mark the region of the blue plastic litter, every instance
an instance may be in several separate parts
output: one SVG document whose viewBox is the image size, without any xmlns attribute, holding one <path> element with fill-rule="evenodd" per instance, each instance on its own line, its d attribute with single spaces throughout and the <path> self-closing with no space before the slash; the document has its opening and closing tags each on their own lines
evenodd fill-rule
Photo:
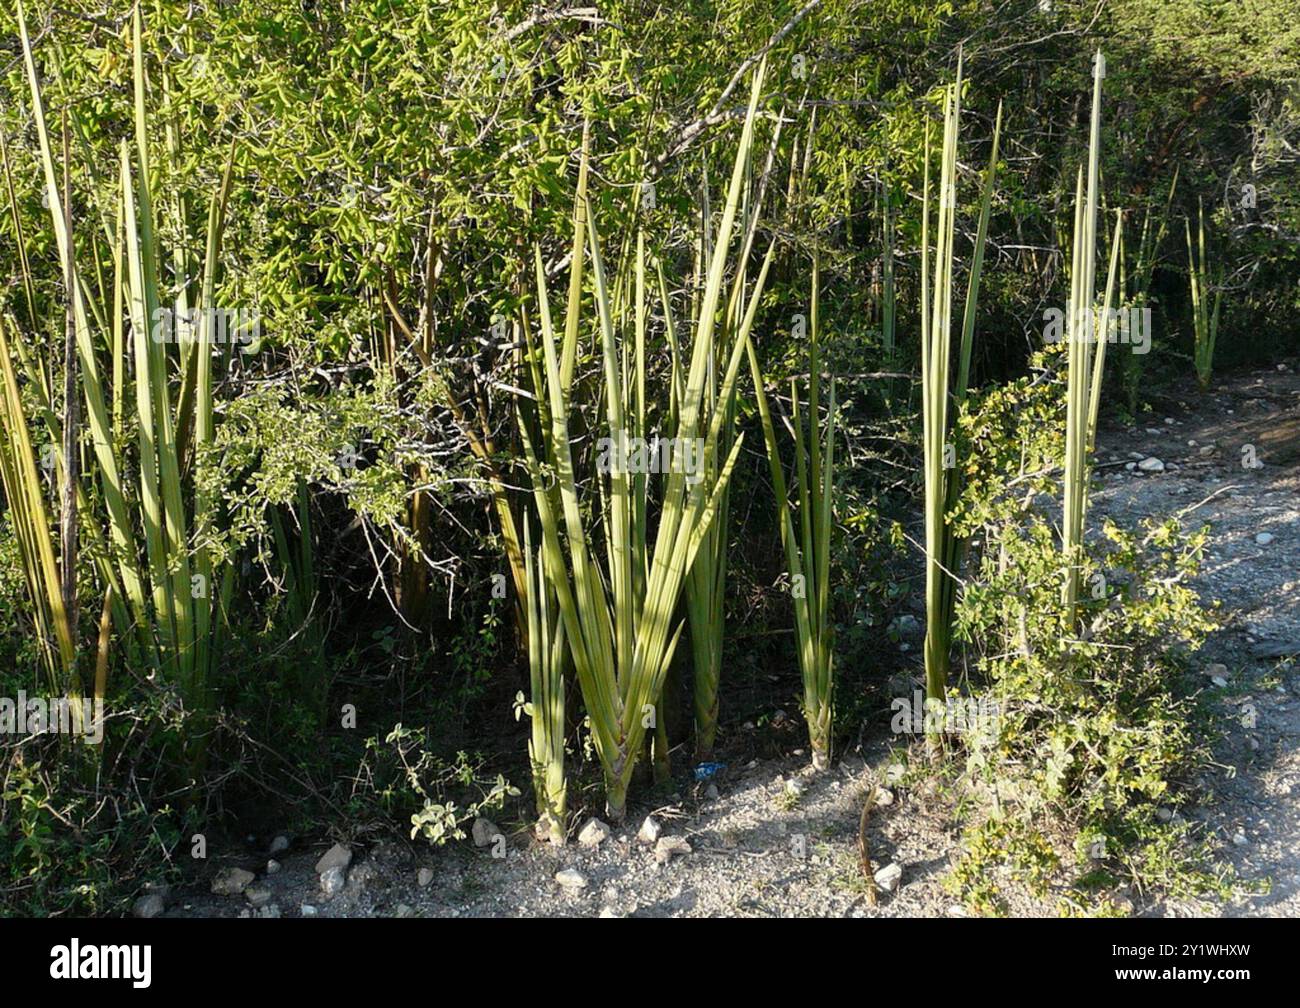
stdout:
<svg viewBox="0 0 1300 1008">
<path fill-rule="evenodd" d="M 714 762 L 705 762 L 696 766 L 694 770 L 694 776 L 696 781 L 703 781 L 707 780 L 715 775 L 720 771 L 726 769 L 726 764 Z"/>
</svg>

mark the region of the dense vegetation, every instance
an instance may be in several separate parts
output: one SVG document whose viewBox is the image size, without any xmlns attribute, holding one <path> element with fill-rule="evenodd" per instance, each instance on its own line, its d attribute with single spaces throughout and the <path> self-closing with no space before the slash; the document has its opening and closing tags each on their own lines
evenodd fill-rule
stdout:
<svg viewBox="0 0 1300 1008">
<path fill-rule="evenodd" d="M 296 813 L 314 829 L 456 838 L 479 810 L 503 807 L 561 844 L 583 808 L 621 819 L 629 803 L 727 751 L 734 725 L 794 700 L 807 720 L 803 747 L 818 770 L 864 730 L 885 733 L 900 674 L 939 705 L 983 696 L 1001 715 L 972 735 L 927 722 L 911 774 L 1017 785 L 1020 800 L 973 810 L 954 886 L 975 907 L 996 908 L 983 866 L 1012 858 L 1031 884 L 1079 853 L 1081 893 L 1137 873 L 1155 885 L 1220 886 L 1183 825 L 1156 822 L 1209 751 L 1179 673 L 1214 622 L 1185 585 L 1205 537 L 1175 524 L 1127 531 L 1087 520 L 1091 458 L 1098 421 L 1134 422 L 1159 388 L 1300 350 L 1300 29 L 1286 0 L 1166 0 L 657 4 L 269 0 L 180 4 L 70 1 L 0 11 L 0 477 L 0 696 L 70 697 L 77 724 L 103 702 L 102 740 L 11 731 L 0 737 L 0 908 L 25 913 L 119 912 L 144 880 L 187 870 L 192 839 Z M 926 637 L 919 663 L 890 642 L 911 600 L 925 599 Z"/>
</svg>

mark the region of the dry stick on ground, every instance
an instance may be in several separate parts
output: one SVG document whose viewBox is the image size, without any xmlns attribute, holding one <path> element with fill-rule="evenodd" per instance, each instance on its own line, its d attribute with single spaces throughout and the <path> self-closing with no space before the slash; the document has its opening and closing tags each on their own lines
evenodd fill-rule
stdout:
<svg viewBox="0 0 1300 1008">
<path fill-rule="evenodd" d="M 877 792 L 877 788 L 873 779 L 868 775 L 866 794 L 860 818 L 858 836 L 858 842 L 861 868 L 867 882 L 866 899 L 868 904 L 874 907 L 877 902 L 876 886 L 871 866 L 867 837 L 867 829 L 870 812 L 874 806 Z"/>
</svg>

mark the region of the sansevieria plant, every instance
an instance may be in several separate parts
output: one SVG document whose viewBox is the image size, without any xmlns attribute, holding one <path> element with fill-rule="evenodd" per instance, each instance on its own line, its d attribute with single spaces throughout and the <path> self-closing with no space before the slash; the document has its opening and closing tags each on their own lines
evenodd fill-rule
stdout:
<svg viewBox="0 0 1300 1008">
<path fill-rule="evenodd" d="M 961 486 L 956 447 L 950 439 L 952 419 L 967 399 L 977 303 L 1000 142 L 1001 106 L 996 117 L 989 164 L 983 179 L 979 221 L 972 256 L 960 340 L 955 384 L 950 386 L 952 340 L 957 151 L 961 111 L 962 66 L 959 59 L 957 81 L 946 90 L 938 217 L 935 225 L 933 279 L 930 275 L 930 213 L 929 140 L 927 134 L 922 218 L 921 323 L 925 509 L 926 593 L 927 624 L 924 651 L 927 700 L 940 701 L 946 697 L 958 572 L 963 546 L 950 526 L 948 516 L 960 496 Z"/>
<path fill-rule="evenodd" d="M 741 446 L 740 436 L 722 458 L 722 427 L 734 392 L 747 333 L 756 315 L 772 254 L 770 249 L 724 356 L 726 368 L 710 369 L 728 276 L 744 291 L 749 240 L 740 234 L 740 255 L 733 257 L 732 247 L 754 138 L 765 63 L 756 68 L 726 199 L 713 239 L 703 290 L 688 326 L 689 348 L 670 442 L 668 473 L 660 471 L 661 501 L 653 530 L 637 489 L 647 446 L 632 436 L 650 429 L 638 376 L 644 373 L 644 344 L 627 346 L 625 318 L 629 300 L 640 297 L 643 285 L 620 284 L 612 293 L 602 257 L 600 236 L 588 203 L 588 158 L 585 141 L 575 203 L 569 295 L 562 330 L 553 322 L 540 250 L 536 253 L 537 336 L 529 319 L 523 319 L 539 436 L 521 424 L 547 580 L 553 589 L 588 718 L 592 740 L 604 773 L 608 816 L 617 823 L 625 817 L 627 790 L 647 732 L 655 730 L 663 684 L 683 627 L 676 617 L 685 579 L 713 523 Z M 585 267 L 589 254 L 601 382 L 597 439 L 605 448 L 589 481 L 573 438 L 579 334 L 584 330 Z M 635 243 L 635 275 L 646 274 L 644 243 Z M 716 373 L 716 392 L 706 388 Z"/>
<path fill-rule="evenodd" d="M 820 342 L 820 260 L 814 253 L 811 272 L 811 294 L 807 324 L 808 346 L 808 429 L 805 435 L 798 380 L 791 380 L 791 414 L 788 424 L 794 443 L 794 487 L 797 509 L 791 503 L 772 414 L 763 383 L 762 372 L 751 340 L 746 344 L 757 403 L 764 433 L 782 543 L 785 552 L 795 616 L 796 645 L 804 692 L 802 706 L 809 730 L 813 769 L 824 770 L 830 766 L 833 722 L 833 630 L 829 584 L 833 518 L 834 457 L 836 397 L 833 377 L 823 405 Z"/>
<path fill-rule="evenodd" d="M 530 758 L 538 816 L 536 832 L 540 839 L 559 845 L 564 843 L 567 793 L 564 765 L 565 745 L 565 697 L 564 674 L 566 655 L 564 624 L 555 607 L 555 592 L 546 575 L 544 552 L 533 553 L 530 526 L 526 521 L 524 528 L 524 557 L 528 592 L 526 598 L 526 624 L 531 696 L 524 708 L 531 720 Z"/>
<path fill-rule="evenodd" d="M 1194 366 L 1201 391 L 1208 390 L 1212 376 L 1213 362 L 1221 307 L 1222 289 L 1209 265 L 1203 201 L 1198 206 L 1198 220 L 1197 243 L 1194 249 L 1189 221 L 1184 220 L 1188 254 L 1188 270 L 1192 309 L 1194 343 L 1193 348 Z"/>
<path fill-rule="evenodd" d="M 1070 260 L 1070 293 L 1065 322 L 1065 337 L 1067 341 L 1067 403 L 1062 520 L 1062 549 L 1065 565 L 1062 599 L 1068 621 L 1073 621 L 1079 596 L 1088 487 L 1091 476 L 1090 455 L 1094 444 L 1106 348 L 1114 322 L 1113 308 L 1123 219 L 1118 213 L 1105 294 L 1099 307 L 1096 295 L 1097 216 L 1100 199 L 1100 112 L 1105 59 L 1099 50 L 1094 57 L 1094 86 L 1086 171 L 1081 167 L 1077 178 L 1072 252 Z"/>
<path fill-rule="evenodd" d="M 232 162 L 227 158 L 224 176 L 209 204 L 205 247 L 197 295 L 165 277 L 156 237 L 159 206 L 151 182 L 143 27 L 138 7 L 133 18 L 134 144 L 122 141 L 115 198 L 97 217 L 114 259 L 111 286 L 87 281 L 98 269 L 80 269 L 74 221 L 48 129 L 39 74 L 21 5 L 18 19 L 51 224 L 64 284 L 77 377 L 59 415 L 44 375 L 54 370 L 43 333 L 0 332 L 0 368 L 6 497 L 25 544 L 23 557 L 41 621 L 54 631 L 65 664 L 75 625 L 59 628 L 60 614 L 48 586 L 52 545 L 39 541 L 50 534 L 38 504 L 17 379 L 25 377 L 49 440 L 64 493 L 79 504 L 80 522 L 118 638 L 133 660 L 164 675 L 193 710 L 205 707 L 214 615 L 214 567 L 202 529 L 216 503 L 206 497 L 201 478 L 187 491 L 186 466 L 199 465 L 197 448 L 214 440 L 212 350 L 216 322 L 215 283 Z M 197 308 L 197 327 L 176 340 L 165 320 L 164 291 L 178 311 Z M 89 438 L 85 483 L 68 455 L 82 452 L 79 408 L 83 403 Z M 127 408 L 136 437 L 135 450 L 123 449 L 123 413 Z M 102 633 L 96 682 L 102 682 L 105 650 Z M 25 289 L 34 286 L 23 258 Z M 200 740 L 190 752 L 197 758 L 203 745 Z M 134 363 L 128 380 L 127 354 Z"/>
</svg>

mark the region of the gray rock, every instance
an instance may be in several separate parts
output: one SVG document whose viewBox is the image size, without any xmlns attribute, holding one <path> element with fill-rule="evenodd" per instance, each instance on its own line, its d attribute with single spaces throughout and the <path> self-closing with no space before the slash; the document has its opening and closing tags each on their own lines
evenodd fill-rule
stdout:
<svg viewBox="0 0 1300 1008">
<path fill-rule="evenodd" d="M 244 896 L 251 906 L 257 908 L 266 906 L 271 902 L 272 894 L 268 888 L 257 886 L 248 886 L 244 892 Z"/>
<path fill-rule="evenodd" d="M 266 870 L 266 874 L 269 875 L 277 874 L 281 869 L 281 863 L 273 859 L 267 861 Z"/>
<path fill-rule="evenodd" d="M 1275 536 L 1271 533 L 1267 532 L 1260 532 L 1255 535 L 1254 540 L 1257 545 L 1262 546 L 1266 546 L 1270 544 L 1275 540 Z"/>
<path fill-rule="evenodd" d="M 1284 658 L 1300 654 L 1300 639 L 1291 641 L 1261 641 L 1252 647 L 1252 655 L 1261 658 Z"/>
<path fill-rule="evenodd" d="M 708 800 L 716 800 L 721 796 L 716 784 L 710 783 L 705 791 L 705 798 Z"/>
<path fill-rule="evenodd" d="M 135 900 L 132 909 L 132 915 L 138 918 L 153 918 L 162 914 L 165 909 L 165 902 L 162 896 L 157 893 L 148 893 Z"/>
<path fill-rule="evenodd" d="M 578 838 L 579 844 L 585 847 L 597 847 L 611 835 L 611 829 L 607 824 L 597 818 L 593 818 L 588 820 L 580 832 Z"/>
<path fill-rule="evenodd" d="M 565 889 L 576 890 L 585 888 L 588 884 L 588 879 L 583 873 L 573 867 L 557 872 L 554 877 L 556 882 Z"/>
<path fill-rule="evenodd" d="M 255 876 L 252 872 L 236 867 L 229 867 L 218 873 L 211 883 L 211 892 L 216 895 L 223 896 L 236 896 L 241 894 L 245 888 L 255 880 Z"/>
<path fill-rule="evenodd" d="M 433 869 L 427 868 L 420 868 L 417 873 L 417 884 L 422 888 L 426 888 L 432 883 L 434 876 Z"/>
<path fill-rule="evenodd" d="M 316 874 L 322 874 L 335 867 L 345 872 L 351 863 L 353 856 L 351 849 L 344 844 L 336 843 L 316 863 L 315 868 Z"/>
<path fill-rule="evenodd" d="M 501 835 L 497 825 L 485 818 L 479 817 L 474 822 L 472 828 L 472 837 L 475 846 L 479 848 L 487 847 L 493 843 L 496 836 Z"/>
<path fill-rule="evenodd" d="M 405 919 L 417 917 L 416 911 L 410 906 L 404 903 L 400 903 L 395 910 L 395 917 Z"/>
<path fill-rule="evenodd" d="M 659 839 L 661 831 L 661 827 L 655 819 L 651 816 L 647 816 L 639 830 L 637 836 L 638 841 L 643 844 L 653 844 Z"/>
<path fill-rule="evenodd" d="M 655 861 L 660 864 L 667 864 L 674 856 L 692 854 L 692 847 L 684 838 L 677 836 L 663 836 L 656 842 L 654 853 Z"/>
<path fill-rule="evenodd" d="M 892 893 L 898 889 L 902 879 L 902 868 L 896 863 L 890 863 L 874 873 L 874 881 L 883 892 Z"/>
<path fill-rule="evenodd" d="M 913 638 L 922 636 L 922 627 L 920 622 L 914 615 L 904 614 L 895 618 L 891 623 L 889 628 L 898 636 L 904 638 Z"/>
<path fill-rule="evenodd" d="M 1165 468 L 1163 461 L 1153 456 L 1144 459 L 1138 463 L 1138 469 L 1144 472 L 1163 472 Z"/>
<path fill-rule="evenodd" d="M 343 869 L 338 867 L 331 867 L 320 874 L 320 887 L 323 894 L 328 898 L 334 897 L 344 888 L 345 880 Z"/>
<path fill-rule="evenodd" d="M 288 838 L 283 833 L 275 836 L 272 840 L 267 853 L 272 857 L 287 850 L 290 845 Z"/>
<path fill-rule="evenodd" d="M 306 904 L 302 904 L 300 908 L 300 915 L 303 917 L 314 917 L 318 916 L 318 909 L 314 905 Z"/>
<path fill-rule="evenodd" d="M 263 906 L 254 910 L 252 916 L 256 918 L 269 919 L 279 919 L 281 915 L 280 907 L 276 904 L 272 904 Z"/>
</svg>

